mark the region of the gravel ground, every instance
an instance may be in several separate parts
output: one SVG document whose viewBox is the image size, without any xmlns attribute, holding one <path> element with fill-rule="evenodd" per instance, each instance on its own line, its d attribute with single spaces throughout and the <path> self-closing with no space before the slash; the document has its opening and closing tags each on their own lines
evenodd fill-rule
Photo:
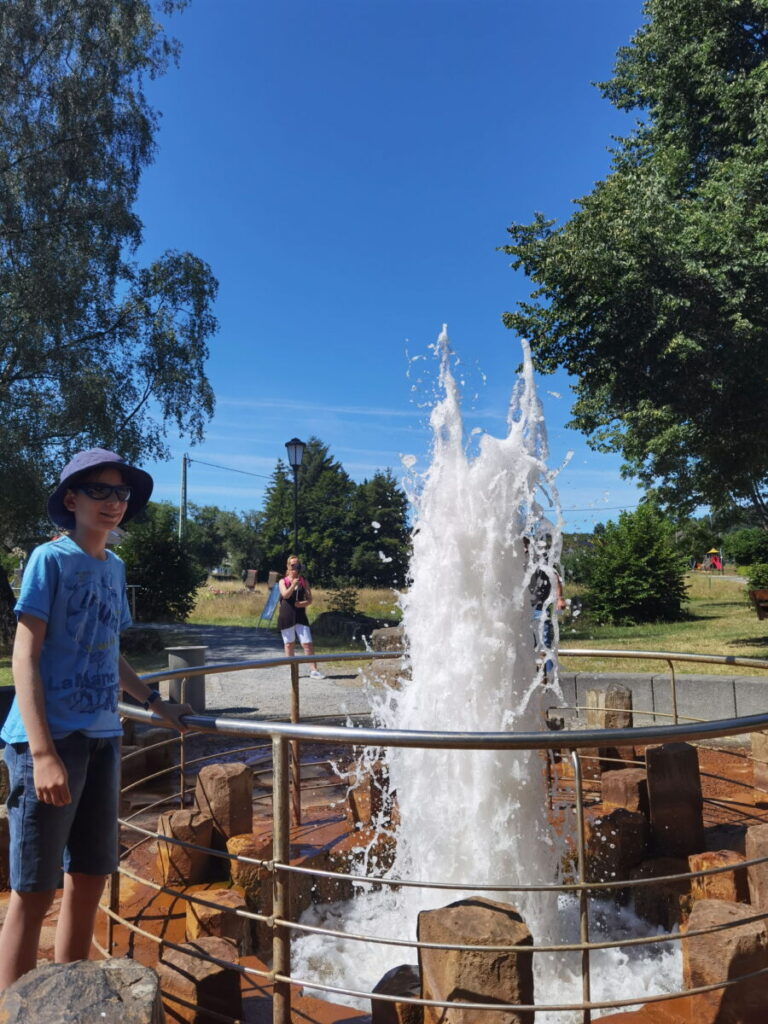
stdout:
<svg viewBox="0 0 768 1024">
<path fill-rule="evenodd" d="M 290 669 L 286 665 L 210 674 L 206 676 L 206 712 L 216 712 L 220 714 L 287 720 L 290 712 Z M 319 666 L 327 675 L 322 681 L 309 678 L 310 665 L 300 665 L 300 710 L 302 720 L 323 716 L 339 719 L 369 712 L 368 702 L 358 677 L 358 670 L 363 663 L 354 661 L 348 665 L 339 666 L 339 655 L 324 655 L 318 653 Z M 174 643 L 179 644 L 179 635 L 189 634 L 191 645 L 207 646 L 206 664 L 217 665 L 248 661 L 266 661 L 283 656 L 283 647 L 279 635 L 270 630 L 251 627 L 221 626 L 189 625 L 173 627 L 175 638 Z M 334 663 L 327 670 L 323 664 L 323 657 Z"/>
</svg>

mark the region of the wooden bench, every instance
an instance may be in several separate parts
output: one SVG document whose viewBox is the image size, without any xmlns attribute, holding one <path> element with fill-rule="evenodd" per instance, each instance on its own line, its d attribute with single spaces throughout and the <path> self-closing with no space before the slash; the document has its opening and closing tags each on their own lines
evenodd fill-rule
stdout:
<svg viewBox="0 0 768 1024">
<path fill-rule="evenodd" d="M 757 613 L 758 619 L 762 620 L 768 617 L 768 589 L 749 590 L 749 597 L 755 607 Z"/>
</svg>

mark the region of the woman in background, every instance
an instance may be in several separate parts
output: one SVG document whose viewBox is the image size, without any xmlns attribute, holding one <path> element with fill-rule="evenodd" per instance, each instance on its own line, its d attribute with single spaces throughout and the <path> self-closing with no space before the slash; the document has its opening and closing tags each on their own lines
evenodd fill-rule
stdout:
<svg viewBox="0 0 768 1024">
<path fill-rule="evenodd" d="M 301 575 L 302 567 L 297 555 L 289 555 L 286 567 L 286 576 L 279 581 L 280 601 L 278 617 L 278 627 L 281 631 L 286 656 L 290 657 L 294 656 L 296 638 L 300 642 L 305 654 L 309 656 L 314 655 L 314 647 L 307 617 L 306 609 L 313 601 L 310 586 Z M 317 663 L 313 661 L 310 677 L 316 679 L 325 678 L 323 673 L 319 671 Z"/>
</svg>

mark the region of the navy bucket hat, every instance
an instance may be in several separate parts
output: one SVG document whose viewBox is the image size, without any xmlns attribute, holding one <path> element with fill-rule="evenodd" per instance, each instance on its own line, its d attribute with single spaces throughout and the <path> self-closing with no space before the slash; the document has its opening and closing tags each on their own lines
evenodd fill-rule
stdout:
<svg viewBox="0 0 768 1024">
<path fill-rule="evenodd" d="M 95 448 L 79 453 L 66 465 L 61 474 L 59 485 L 48 501 L 48 512 L 51 519 L 56 525 L 64 529 L 71 530 L 75 528 L 74 514 L 64 506 L 64 498 L 75 476 L 85 480 L 83 474 L 89 470 L 93 471 L 110 467 L 118 469 L 123 476 L 125 483 L 131 487 L 131 494 L 122 523 L 128 522 L 147 505 L 153 489 L 153 479 L 148 473 L 128 464 L 116 453 L 100 448 Z"/>
</svg>

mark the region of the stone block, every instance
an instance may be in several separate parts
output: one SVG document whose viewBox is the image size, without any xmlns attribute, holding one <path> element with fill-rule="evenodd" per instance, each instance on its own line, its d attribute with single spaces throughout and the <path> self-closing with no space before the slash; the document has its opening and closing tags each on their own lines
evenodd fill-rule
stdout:
<svg viewBox="0 0 768 1024">
<path fill-rule="evenodd" d="M 521 952 L 481 952 L 419 948 L 419 960 L 423 998 L 447 1002 L 451 1001 L 532 1005 L 534 1001 L 532 955 L 527 949 Z M 459 901 L 444 908 L 418 914 L 417 934 L 420 942 L 473 946 L 494 945 L 532 946 L 531 934 L 515 907 L 478 897 Z M 533 1011 L 455 1010 L 424 1006 L 424 1024 L 534 1024 Z"/>
<path fill-rule="evenodd" d="M 683 974 L 685 986 L 689 988 L 714 984 L 765 969 L 768 965 L 768 929 L 765 922 L 761 921 L 740 925 L 739 921 L 754 915 L 754 909 L 746 904 L 704 899 L 694 903 L 688 923 L 688 932 L 713 928 L 726 924 L 732 926 L 706 934 L 687 937 L 682 940 Z M 719 1024 L 764 1024 L 768 1005 L 768 975 L 762 975 L 722 990 L 717 1015 L 712 1019 Z"/>
<path fill-rule="evenodd" d="M 582 777 L 584 781 L 599 779 L 601 774 L 600 750 L 596 747 L 583 747 L 578 750 L 581 765 Z M 561 755 L 561 760 L 559 766 L 559 774 L 562 780 L 574 780 L 574 772 L 569 752 L 563 751 Z"/>
<path fill-rule="evenodd" d="M 604 689 L 587 689 L 585 696 L 587 729 L 617 729 L 632 728 L 633 724 L 632 703 L 632 690 L 618 683 L 611 683 Z"/>
<path fill-rule="evenodd" d="M 601 770 L 603 773 L 613 771 L 623 770 L 625 768 L 633 768 L 638 767 L 636 750 L 633 745 L 623 745 L 619 746 L 601 746 L 599 750 Z"/>
<path fill-rule="evenodd" d="M 373 993 L 410 998 L 421 998 L 421 983 L 418 965 L 405 964 L 393 968 L 386 973 L 373 988 Z M 385 1001 L 371 999 L 371 1024 L 422 1024 L 424 1007 L 407 1003 Z"/>
<path fill-rule="evenodd" d="M 348 816 L 351 826 L 358 829 L 373 826 L 380 828 L 389 828 L 397 824 L 397 812 L 395 795 L 389 791 L 389 771 L 386 762 L 380 761 L 361 765 L 358 771 L 350 774 L 348 778 L 350 787 L 347 798 Z"/>
<path fill-rule="evenodd" d="M 135 744 L 144 750 L 144 764 L 148 775 L 166 771 L 178 764 L 178 745 L 176 741 L 169 743 L 168 740 L 173 740 L 178 734 L 173 730 L 154 727 L 135 732 Z M 178 774 L 174 780 L 173 772 L 169 772 L 157 780 L 152 779 L 152 785 L 167 784 L 178 782 Z"/>
<path fill-rule="evenodd" d="M 375 629 L 371 632 L 370 639 L 371 646 L 374 651 L 403 651 L 405 647 L 404 631 L 402 626 L 393 626 Z"/>
<path fill-rule="evenodd" d="M 247 765 L 239 763 L 218 763 L 203 767 L 199 772 L 195 793 L 195 802 L 199 810 L 212 819 L 214 847 L 222 850 L 226 849 L 226 840 L 233 836 L 252 832 L 253 826 L 253 772 Z"/>
<path fill-rule="evenodd" d="M 752 865 L 747 868 L 750 901 L 754 906 L 764 910 L 768 909 L 768 861 Z M 747 860 L 754 860 L 760 858 L 768 858 L 768 824 L 753 825 L 747 829 L 745 841 L 745 854 Z"/>
<path fill-rule="evenodd" d="M 647 819 L 642 813 L 621 808 L 616 808 L 591 822 L 587 840 L 587 881 L 610 882 L 627 879 L 631 868 L 642 862 L 648 856 L 648 840 L 649 832 Z M 619 890 L 606 891 L 606 896 L 619 896 Z"/>
<path fill-rule="evenodd" d="M 208 880 L 211 872 L 211 855 L 204 850 L 168 843 L 158 837 L 158 862 L 162 880 L 165 885 L 177 884 L 190 885 Z M 212 833 L 212 822 L 210 818 L 195 810 L 185 809 L 164 813 L 159 816 L 157 830 L 159 837 L 168 836 L 198 847 L 211 847 Z"/>
<path fill-rule="evenodd" d="M 237 887 L 243 892 L 247 907 L 251 912 L 267 916 L 271 914 L 272 904 L 272 871 L 263 862 L 271 860 L 272 854 L 272 843 L 259 840 L 252 834 L 231 837 L 227 842 L 227 852 L 234 856 L 262 862 L 258 864 L 237 860 L 230 861 L 230 877 L 233 885 Z M 268 952 L 271 948 L 272 938 L 272 931 L 265 922 L 251 920 L 250 925 L 252 947 L 258 951 Z"/>
<path fill-rule="evenodd" d="M 404 657 L 403 658 L 375 660 L 364 665 L 359 671 L 357 677 L 357 683 L 363 687 L 395 689 L 400 689 L 404 680 L 410 679 L 410 665 Z"/>
<path fill-rule="evenodd" d="M 691 894 L 693 900 L 716 899 L 737 903 L 747 903 L 749 899 L 747 872 L 745 868 L 739 867 L 745 860 L 744 855 L 728 850 L 720 850 L 691 855 L 688 859 L 690 872 L 695 872 L 733 865 L 733 870 L 720 872 L 716 874 L 703 876 L 691 879 Z"/>
<path fill-rule="evenodd" d="M 686 857 L 704 850 L 703 803 L 696 747 L 685 743 L 669 743 L 646 748 L 647 779 L 652 843 L 655 854 L 660 857 Z"/>
<path fill-rule="evenodd" d="M 237 963 L 237 948 L 234 943 L 222 938 L 207 937 L 185 944 L 179 949 L 164 948 L 158 968 L 169 1020 L 188 1022 L 192 1024 L 213 1024 L 215 1014 L 238 1020 L 242 1017 L 240 973 L 231 967 L 211 962 L 205 958 L 210 957 L 230 963 Z M 193 1004 L 196 1009 L 184 1004 Z"/>
<path fill-rule="evenodd" d="M 751 734 L 751 752 L 753 760 L 753 784 L 755 788 L 764 791 L 768 791 L 768 732 L 757 732 Z"/>
<path fill-rule="evenodd" d="M 705 828 L 705 851 L 730 850 L 745 855 L 747 827 L 743 824 L 727 823 L 722 823 Z"/>
<path fill-rule="evenodd" d="M 147 774 L 146 754 L 138 745 L 123 743 L 121 747 L 121 786 L 127 786 L 142 780 Z"/>
<path fill-rule="evenodd" d="M 100 961 L 85 960 L 67 964 L 45 964 L 25 974 L 0 994 L 0 1020 L 7 1024 L 85 1024 L 165 1024 L 158 977 L 154 971 L 132 960 L 120 958 Z"/>
<path fill-rule="evenodd" d="M 195 887 L 187 893 L 205 900 L 206 904 L 189 901 L 186 905 L 186 941 L 194 941 L 202 937 L 210 936 L 228 939 L 236 943 L 240 956 L 249 956 L 253 950 L 251 920 L 238 912 L 249 910 L 243 892 L 235 889 Z M 208 903 L 216 904 L 211 907 Z"/>
<path fill-rule="evenodd" d="M 663 928 L 668 931 L 677 928 L 686 916 L 690 899 L 690 882 L 688 878 L 672 878 L 667 881 L 653 881 L 643 885 L 632 887 L 635 913 L 652 924 Z M 630 879 L 659 879 L 664 876 L 674 876 L 688 874 L 688 861 L 680 858 L 650 858 L 630 870 Z"/>
<path fill-rule="evenodd" d="M 602 802 L 606 807 L 621 808 L 634 812 L 640 812 L 648 817 L 649 811 L 647 777 L 646 769 L 638 768 L 626 768 L 617 770 L 605 771 L 602 776 Z"/>
</svg>

